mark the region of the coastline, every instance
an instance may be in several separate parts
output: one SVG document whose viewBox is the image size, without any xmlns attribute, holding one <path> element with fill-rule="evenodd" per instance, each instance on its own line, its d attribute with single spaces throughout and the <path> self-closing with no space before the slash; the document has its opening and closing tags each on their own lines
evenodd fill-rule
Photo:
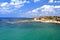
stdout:
<svg viewBox="0 0 60 40">
<path fill-rule="evenodd" d="M 11 21 L 13 22 L 9 21 L 5 21 L 8 23 L 14 23 L 25 22 L 38 22 L 47 23 L 51 23 L 60 24 L 60 22 L 59 21 L 55 21 L 54 19 L 54 21 L 50 20 L 46 21 L 48 20 L 45 21 L 41 20 L 21 20 L 17 21 Z"/>
<path fill-rule="evenodd" d="M 47 23 L 51 23 L 60 24 L 60 22 L 58 21 L 51 21 L 53 20 L 49 21 L 51 20 L 46 21 L 38 20 L 34 21 L 33 19 L 34 22 L 40 22 Z"/>
</svg>

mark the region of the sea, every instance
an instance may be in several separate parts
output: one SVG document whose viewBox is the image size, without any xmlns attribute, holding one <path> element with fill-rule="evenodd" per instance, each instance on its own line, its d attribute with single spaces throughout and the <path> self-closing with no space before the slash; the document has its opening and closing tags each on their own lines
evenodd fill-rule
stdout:
<svg viewBox="0 0 60 40">
<path fill-rule="evenodd" d="M 11 24 L 13 23 L 9 23 L 1 22 L 0 20 L 0 40 L 60 40 L 60 24 L 56 24 L 48 23 L 34 22 L 25 22 L 15 23 Z"/>
</svg>

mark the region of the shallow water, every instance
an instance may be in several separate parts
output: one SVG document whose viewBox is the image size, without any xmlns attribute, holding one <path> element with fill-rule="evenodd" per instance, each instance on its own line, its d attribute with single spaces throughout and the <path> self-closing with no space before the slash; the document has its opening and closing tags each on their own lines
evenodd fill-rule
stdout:
<svg viewBox="0 0 60 40">
<path fill-rule="evenodd" d="M 60 40 L 60 24 L 53 24 L 45 23 L 41 23 L 37 22 L 37 23 L 32 22 L 30 23 L 18 23 L 12 24 L 4 23 L 0 23 L 0 40 Z"/>
</svg>

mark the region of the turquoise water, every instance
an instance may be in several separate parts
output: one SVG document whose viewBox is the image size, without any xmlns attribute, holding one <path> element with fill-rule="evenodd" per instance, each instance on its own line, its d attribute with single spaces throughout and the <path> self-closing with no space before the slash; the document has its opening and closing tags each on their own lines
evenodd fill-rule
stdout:
<svg viewBox="0 0 60 40">
<path fill-rule="evenodd" d="M 42 23 L 35 23 L 31 22 L 33 23 L 18 23 L 12 24 L 4 23 L 0 23 L 0 40 L 60 40 L 60 24 L 56 24 Z"/>
</svg>

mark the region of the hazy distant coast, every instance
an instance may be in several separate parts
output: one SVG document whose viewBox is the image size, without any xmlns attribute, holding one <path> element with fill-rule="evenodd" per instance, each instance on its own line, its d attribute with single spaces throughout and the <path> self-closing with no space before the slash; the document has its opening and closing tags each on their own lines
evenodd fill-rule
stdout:
<svg viewBox="0 0 60 40">
<path fill-rule="evenodd" d="M 50 23 L 55 23 L 60 24 L 60 21 L 48 21 L 36 20 L 22 20 L 18 21 L 5 21 L 8 23 L 15 23 L 26 22 L 39 22 Z"/>
<path fill-rule="evenodd" d="M 40 22 L 51 23 L 55 23 L 60 24 L 60 16 L 43 16 L 36 18 L 29 19 L 31 18 L 29 18 L 25 19 L 27 18 L 22 18 L 22 20 L 18 18 L 19 19 L 14 18 L 16 19 L 11 19 L 5 20 L 3 19 L 4 22 L 10 23 L 14 23 L 25 22 Z M 1 21 L 1 20 L 0 19 L 0 21 Z"/>
</svg>

